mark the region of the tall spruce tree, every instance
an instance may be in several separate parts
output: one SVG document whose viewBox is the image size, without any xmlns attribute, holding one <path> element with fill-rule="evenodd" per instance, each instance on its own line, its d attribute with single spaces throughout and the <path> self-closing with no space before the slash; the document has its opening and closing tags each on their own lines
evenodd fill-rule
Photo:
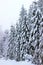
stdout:
<svg viewBox="0 0 43 65">
<path fill-rule="evenodd" d="M 20 24 L 16 23 L 16 61 L 20 61 L 20 38 L 21 40 L 20 34 L 20 30 L 19 25 Z"/>
<path fill-rule="evenodd" d="M 21 48 L 20 46 L 21 50 L 21 60 L 25 60 L 24 57 L 25 53 L 26 53 L 27 41 L 29 42 L 29 40 L 27 34 L 27 24 L 26 26 L 27 17 L 25 15 L 24 20 L 22 24 L 22 28 L 21 37 Z"/>
<path fill-rule="evenodd" d="M 21 60 L 25 60 L 24 57 L 24 56 L 26 52 L 26 46 L 29 41 L 29 37 L 28 39 L 29 35 L 29 31 L 28 33 L 29 30 L 28 27 L 29 29 L 28 25 L 27 16 L 27 12 L 24 7 L 23 5 L 20 13 L 20 15 L 19 24 L 21 32 L 20 34 L 21 38 L 20 43 L 21 44 L 20 47 L 20 56 Z"/>
<path fill-rule="evenodd" d="M 8 59 L 15 59 L 15 28 L 12 24 L 11 26 L 9 38 L 8 50 L 8 54 L 6 55 L 10 58 Z"/>
<path fill-rule="evenodd" d="M 32 4 L 31 6 L 30 4 L 30 7 L 28 15 L 28 20 L 30 33 L 29 40 L 29 54 L 30 54 L 34 55 L 32 53 L 35 51 L 31 50 L 35 48 L 31 45 L 32 41 L 33 33 L 32 34 L 33 28 L 33 24 L 31 18 L 33 18 L 34 15 L 35 17 L 35 13 L 38 7 L 37 2 L 35 0 Z M 30 12 L 31 12 L 31 13 L 30 14 Z"/>
<path fill-rule="evenodd" d="M 25 19 L 24 21 L 25 16 L 27 16 L 27 13 L 23 5 L 20 12 L 19 24 L 19 30 L 20 34 L 19 32 L 20 40 L 20 60 L 23 60 L 24 53 L 23 49 L 22 45 L 23 47 L 23 41 L 22 37 L 24 33 L 23 30 L 23 26 L 25 29 L 24 24 Z"/>
<path fill-rule="evenodd" d="M 40 30 L 40 26 L 41 22 L 42 14 L 40 10 L 41 9 L 37 9 L 35 13 L 35 15 L 33 15 L 32 20 L 32 24 L 33 28 L 31 34 L 31 45 L 35 48 L 33 49 L 35 54 L 33 55 L 34 59 L 34 61 L 38 64 L 40 64 L 39 57 L 39 51 L 40 39 L 41 35 Z M 33 12 L 34 12 L 34 11 L 33 10 Z"/>
</svg>

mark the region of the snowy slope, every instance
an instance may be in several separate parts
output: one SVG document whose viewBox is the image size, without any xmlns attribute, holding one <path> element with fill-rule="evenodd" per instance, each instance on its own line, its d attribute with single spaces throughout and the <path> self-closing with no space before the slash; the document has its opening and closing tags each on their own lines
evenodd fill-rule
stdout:
<svg viewBox="0 0 43 65">
<path fill-rule="evenodd" d="M 0 61 L 0 65 L 34 65 L 30 62 L 25 61 L 23 62 L 24 61 L 18 62 L 17 62 L 13 60 L 8 60 L 6 61 L 2 59 Z"/>
</svg>

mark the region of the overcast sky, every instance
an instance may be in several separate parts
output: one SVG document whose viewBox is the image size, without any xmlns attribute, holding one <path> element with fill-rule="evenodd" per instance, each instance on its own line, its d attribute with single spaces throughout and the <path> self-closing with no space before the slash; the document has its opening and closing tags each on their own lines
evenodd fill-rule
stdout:
<svg viewBox="0 0 43 65">
<path fill-rule="evenodd" d="M 23 4 L 26 9 L 29 9 L 29 6 L 32 2 L 33 1 L 35 0 L 0 0 L 0 27 L 1 25 L 3 30 L 8 29 L 9 29 L 10 25 L 12 24 L 16 24 L 17 21 L 19 17 L 19 15 L 22 5 Z"/>
</svg>

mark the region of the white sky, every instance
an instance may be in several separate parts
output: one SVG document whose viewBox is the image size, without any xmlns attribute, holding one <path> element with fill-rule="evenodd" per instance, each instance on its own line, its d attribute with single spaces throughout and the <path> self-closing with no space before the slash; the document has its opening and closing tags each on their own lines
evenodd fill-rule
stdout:
<svg viewBox="0 0 43 65">
<path fill-rule="evenodd" d="M 18 20 L 20 11 L 23 3 L 25 5 L 23 6 L 27 9 L 29 9 L 29 6 L 32 2 L 33 1 L 35 0 L 0 0 L 0 25 L 1 25 L 3 30 L 8 29 L 9 29 L 10 25 L 12 24 L 16 24 L 17 20 Z"/>
</svg>

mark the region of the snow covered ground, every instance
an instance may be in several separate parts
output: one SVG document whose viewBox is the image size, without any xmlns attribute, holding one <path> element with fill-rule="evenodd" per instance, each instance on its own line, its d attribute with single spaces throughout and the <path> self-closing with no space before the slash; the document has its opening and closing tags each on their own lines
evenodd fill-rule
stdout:
<svg viewBox="0 0 43 65">
<path fill-rule="evenodd" d="M 34 65 L 30 62 L 25 61 L 17 62 L 13 60 L 6 60 L 0 59 L 0 65 Z"/>
</svg>

